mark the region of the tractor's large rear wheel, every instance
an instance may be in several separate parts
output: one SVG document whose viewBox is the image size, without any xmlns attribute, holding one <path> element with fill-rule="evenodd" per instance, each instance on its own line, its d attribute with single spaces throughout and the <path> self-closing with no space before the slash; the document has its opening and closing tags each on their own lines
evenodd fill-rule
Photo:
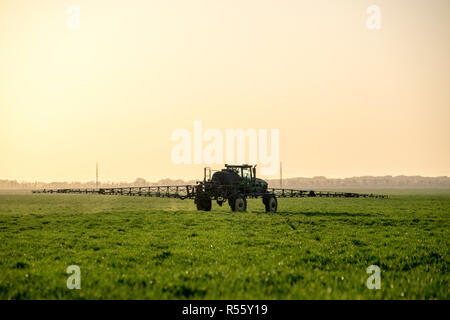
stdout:
<svg viewBox="0 0 450 320">
<path fill-rule="evenodd" d="M 247 207 L 247 203 L 246 198 L 240 195 L 236 197 L 229 199 L 229 204 L 233 212 L 242 212 L 246 211 Z"/>
<path fill-rule="evenodd" d="M 263 198 L 263 204 L 264 202 L 266 212 L 273 212 L 273 213 L 277 212 L 277 200 L 275 195 L 268 195 Z"/>
</svg>

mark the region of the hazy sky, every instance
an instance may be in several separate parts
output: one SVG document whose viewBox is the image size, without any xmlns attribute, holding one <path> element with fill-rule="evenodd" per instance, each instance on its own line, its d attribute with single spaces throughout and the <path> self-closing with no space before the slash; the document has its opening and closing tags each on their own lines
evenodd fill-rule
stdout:
<svg viewBox="0 0 450 320">
<path fill-rule="evenodd" d="M 201 178 L 203 165 L 175 165 L 171 159 L 171 152 L 176 143 L 171 140 L 172 131 L 181 128 L 193 131 L 194 120 L 201 120 L 204 128 L 215 128 L 223 132 L 230 128 L 279 129 L 280 156 L 285 177 L 312 176 L 342 177 L 366 175 L 450 175 L 450 1 L 376 0 L 295 1 L 233 0 L 146 1 L 122 0 L 0 0 L 0 179 L 37 180 L 91 180 L 95 178 L 95 162 L 99 160 L 100 180 L 121 181 L 142 177 L 152 181 L 162 178 Z M 368 6 L 373 4 L 381 7 L 381 30 L 369 30 L 366 25 Z M 80 30 L 69 29 L 67 9 L 72 4 L 80 7 Z"/>
</svg>

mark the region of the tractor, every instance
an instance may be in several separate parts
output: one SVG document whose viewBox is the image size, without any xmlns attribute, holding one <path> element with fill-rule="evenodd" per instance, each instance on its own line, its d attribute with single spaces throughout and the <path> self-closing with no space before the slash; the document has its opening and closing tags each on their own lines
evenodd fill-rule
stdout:
<svg viewBox="0 0 450 320">
<path fill-rule="evenodd" d="M 214 172 L 211 177 L 211 168 L 204 168 L 204 177 L 203 181 L 197 182 L 194 201 L 198 210 L 205 211 L 210 211 L 212 206 L 212 201 L 215 200 L 220 207 L 227 201 L 232 211 L 242 212 L 247 210 L 247 198 L 261 198 L 265 207 L 266 212 L 277 212 L 277 199 L 275 194 L 268 191 L 268 183 L 262 179 L 256 178 L 256 165 L 252 166 L 247 164 L 239 165 L 230 165 L 226 164 L 224 169 Z"/>
</svg>

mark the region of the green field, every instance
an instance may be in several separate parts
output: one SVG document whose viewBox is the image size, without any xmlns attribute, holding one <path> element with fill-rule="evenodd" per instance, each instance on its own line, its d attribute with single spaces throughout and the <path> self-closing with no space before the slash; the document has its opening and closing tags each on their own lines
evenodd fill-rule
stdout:
<svg viewBox="0 0 450 320">
<path fill-rule="evenodd" d="M 450 190 L 435 191 L 393 191 L 389 199 L 279 199 L 279 213 L 265 214 L 261 200 L 250 200 L 246 213 L 231 213 L 227 204 L 221 208 L 214 204 L 211 212 L 197 212 L 192 200 L 184 200 L 118 196 L 24 194 L 0 193 L 0 299 L 321 299 L 449 299 Z M 70 265 L 78 265 L 81 269 L 81 290 L 69 290 L 66 286 L 67 277 L 66 268 Z M 381 267 L 381 290 L 370 290 L 366 287 L 367 269 L 371 264 Z"/>
</svg>

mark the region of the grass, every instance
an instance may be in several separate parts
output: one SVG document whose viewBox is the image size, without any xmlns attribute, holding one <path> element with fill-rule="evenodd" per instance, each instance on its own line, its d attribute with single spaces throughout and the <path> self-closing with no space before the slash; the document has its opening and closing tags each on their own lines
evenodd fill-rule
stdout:
<svg viewBox="0 0 450 320">
<path fill-rule="evenodd" d="M 221 208 L 214 204 L 211 212 L 196 212 L 193 201 L 185 200 L 115 196 L 20 194 L 0 194 L 0 299 L 326 299 L 449 299 L 449 243 L 450 191 L 409 192 L 401 191 L 391 194 L 390 199 L 279 199 L 279 213 L 266 215 L 261 200 L 250 200 L 246 213 L 231 213 L 227 204 Z M 366 287 L 367 269 L 371 264 L 381 267 L 381 290 L 370 290 Z M 77 264 L 81 269 L 81 290 L 68 290 L 66 267 Z"/>
</svg>

